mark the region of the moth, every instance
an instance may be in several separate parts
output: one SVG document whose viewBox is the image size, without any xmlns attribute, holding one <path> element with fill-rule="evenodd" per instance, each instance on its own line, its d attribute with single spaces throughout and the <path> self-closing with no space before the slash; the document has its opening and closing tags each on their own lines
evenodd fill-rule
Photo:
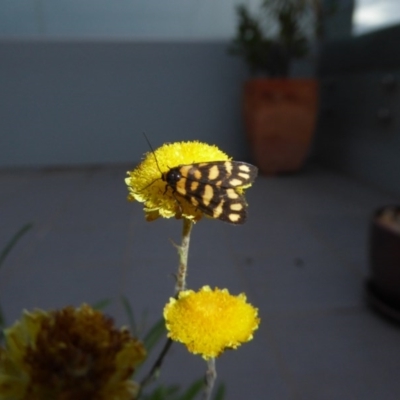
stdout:
<svg viewBox="0 0 400 400">
<path fill-rule="evenodd" d="M 246 221 L 247 215 L 247 203 L 244 196 L 240 192 L 240 188 L 253 183 L 258 173 L 258 168 L 248 163 L 228 160 L 224 161 L 216 161 L 204 162 L 180 165 L 171 168 L 167 171 L 163 173 L 160 168 L 155 152 L 150 142 L 145 133 L 143 134 L 154 156 L 157 167 L 161 174 L 161 178 L 166 184 L 164 195 L 170 187 L 173 195 L 180 205 L 179 199 L 175 195 L 180 196 L 207 215 L 216 219 L 233 224 L 242 224 Z"/>
<path fill-rule="evenodd" d="M 163 173 L 161 178 L 166 184 L 166 190 L 170 187 L 175 194 L 184 198 L 194 206 L 209 216 L 232 224 L 242 224 L 246 221 L 247 213 L 247 204 L 245 198 L 238 189 L 252 183 L 256 178 L 258 171 L 257 167 L 244 162 L 232 161 L 211 161 L 177 166 L 169 169 L 167 172 Z"/>
</svg>

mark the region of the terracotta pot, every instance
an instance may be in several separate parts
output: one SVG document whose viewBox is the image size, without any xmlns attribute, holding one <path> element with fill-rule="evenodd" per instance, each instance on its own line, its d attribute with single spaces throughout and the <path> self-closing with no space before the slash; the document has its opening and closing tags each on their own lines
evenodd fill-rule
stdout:
<svg viewBox="0 0 400 400">
<path fill-rule="evenodd" d="M 315 127 L 317 110 L 318 85 L 316 79 L 251 79 L 245 83 L 243 97 L 244 116 L 246 131 L 255 163 L 263 174 L 272 174 L 295 171 L 301 168 L 308 154 Z"/>
<path fill-rule="evenodd" d="M 376 211 L 372 219 L 370 231 L 369 247 L 370 265 L 370 269 L 371 275 L 367 285 L 367 292 L 370 305 L 387 316 L 400 321 L 400 206 L 387 206 Z"/>
</svg>

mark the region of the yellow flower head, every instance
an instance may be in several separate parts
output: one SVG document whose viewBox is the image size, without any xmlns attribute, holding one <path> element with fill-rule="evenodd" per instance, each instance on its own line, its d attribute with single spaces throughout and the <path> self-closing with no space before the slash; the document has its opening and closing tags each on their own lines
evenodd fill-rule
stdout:
<svg viewBox="0 0 400 400">
<path fill-rule="evenodd" d="M 172 298 L 163 310 L 169 337 L 186 345 L 189 351 L 195 354 L 200 354 L 206 359 L 217 357 L 227 348 L 236 349 L 239 345 L 252 339 L 254 330 L 259 326 L 258 310 L 248 303 L 244 294 L 236 296 L 230 295 L 227 289 L 212 289 L 208 286 L 205 286 L 197 292 L 190 290 L 180 292 L 178 299 Z"/>
<path fill-rule="evenodd" d="M 25 311 L 21 320 L 5 330 L 5 348 L 0 348 L 0 400 L 40 400 L 47 399 L 70 400 L 132 400 L 136 398 L 138 387 L 131 379 L 134 368 L 145 358 L 145 351 L 141 343 L 132 337 L 126 329 L 117 330 L 113 325 L 113 321 L 87 305 L 83 305 L 79 308 L 67 307 L 58 311 L 48 312 L 38 310 L 31 312 Z"/>
<path fill-rule="evenodd" d="M 179 203 L 171 187 L 162 179 L 162 175 L 166 173 L 172 168 L 182 165 L 187 165 L 204 162 L 223 161 L 229 160 L 229 157 L 215 146 L 195 141 L 191 142 L 178 142 L 170 144 L 165 144 L 153 152 L 146 153 L 144 160 L 132 171 L 128 172 L 129 177 L 125 181 L 128 187 L 129 193 L 128 199 L 143 202 L 147 220 L 151 221 L 159 217 L 169 218 L 174 216 L 178 218 L 183 217 L 196 221 L 202 217 L 203 213 L 190 202 L 180 198 Z"/>
</svg>

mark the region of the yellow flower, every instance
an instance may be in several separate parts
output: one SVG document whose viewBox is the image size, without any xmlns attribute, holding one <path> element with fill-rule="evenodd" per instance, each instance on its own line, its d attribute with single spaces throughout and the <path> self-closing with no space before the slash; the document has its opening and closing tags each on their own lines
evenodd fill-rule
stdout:
<svg viewBox="0 0 400 400">
<path fill-rule="evenodd" d="M 196 141 L 191 142 L 178 142 L 170 144 L 165 144 L 153 152 L 146 153 L 143 161 L 132 171 L 128 172 L 129 177 L 125 179 L 129 192 L 128 200 L 143 202 L 147 220 L 151 221 L 161 216 L 166 218 L 175 217 L 179 218 L 182 217 L 195 221 L 199 220 L 203 214 L 201 211 L 187 201 L 178 201 L 171 188 L 168 188 L 166 182 L 162 180 L 162 174 L 177 166 L 203 162 L 222 161 L 229 160 L 229 157 L 215 146 L 210 145 Z"/>
<path fill-rule="evenodd" d="M 77 308 L 69 307 L 51 312 L 36 310 L 32 312 L 25 311 L 21 320 L 5 330 L 5 347 L 0 349 L 0 400 L 86 400 L 90 399 L 103 400 L 134 400 L 139 387 L 130 379 L 134 369 L 145 357 L 145 351 L 141 343 L 132 337 L 126 329 L 117 330 L 113 325 L 112 320 L 87 305 Z"/>
<path fill-rule="evenodd" d="M 172 298 L 163 310 L 169 337 L 186 345 L 189 351 L 195 354 L 200 354 L 206 359 L 217 357 L 227 348 L 236 349 L 239 345 L 252 339 L 254 330 L 258 328 L 260 320 L 257 315 L 259 311 L 248 303 L 244 294 L 236 296 L 230 295 L 227 289 L 212 289 L 208 286 L 205 286 L 197 292 L 190 290 L 180 292 L 178 299 Z"/>
</svg>

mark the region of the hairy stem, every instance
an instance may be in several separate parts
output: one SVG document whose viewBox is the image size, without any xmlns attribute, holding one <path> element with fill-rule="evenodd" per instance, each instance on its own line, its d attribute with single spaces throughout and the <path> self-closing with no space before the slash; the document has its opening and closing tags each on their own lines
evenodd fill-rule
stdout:
<svg viewBox="0 0 400 400">
<path fill-rule="evenodd" d="M 186 290 L 186 282 L 187 268 L 188 256 L 190 240 L 190 236 L 193 224 L 193 222 L 187 218 L 183 218 L 183 222 L 182 239 L 181 244 L 178 248 L 179 260 L 179 264 L 175 289 L 176 295 L 178 295 L 180 291 Z"/>
<path fill-rule="evenodd" d="M 207 362 L 208 367 L 206 372 L 205 379 L 205 389 L 203 395 L 203 399 L 206 400 L 210 400 L 212 392 L 217 376 L 215 361 L 215 358 L 210 358 Z"/>
</svg>

